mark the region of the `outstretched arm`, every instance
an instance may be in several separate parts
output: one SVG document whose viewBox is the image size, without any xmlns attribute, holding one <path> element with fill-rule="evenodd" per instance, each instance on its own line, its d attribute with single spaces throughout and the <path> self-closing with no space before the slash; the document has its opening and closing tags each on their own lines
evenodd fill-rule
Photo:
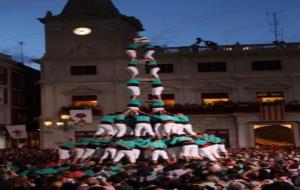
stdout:
<svg viewBox="0 0 300 190">
<path fill-rule="evenodd" d="M 140 110 L 138 111 L 139 113 L 149 116 L 153 116 L 151 114 L 144 112 Z"/>
</svg>

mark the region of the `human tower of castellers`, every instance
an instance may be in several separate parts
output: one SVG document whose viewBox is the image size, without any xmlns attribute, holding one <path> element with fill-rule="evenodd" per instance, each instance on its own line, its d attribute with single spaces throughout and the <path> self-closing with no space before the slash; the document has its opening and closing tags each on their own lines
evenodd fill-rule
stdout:
<svg viewBox="0 0 300 190">
<path fill-rule="evenodd" d="M 99 164 L 109 160 L 114 164 L 118 164 L 125 156 L 132 165 L 139 159 L 150 159 L 155 165 L 160 158 L 169 163 L 174 163 L 179 159 L 183 159 L 187 161 L 207 159 L 211 161 L 216 161 L 223 156 L 227 157 L 227 152 L 224 144 L 224 140 L 213 135 L 204 134 L 198 135 L 193 131 L 192 126 L 188 117 L 181 113 L 172 114 L 166 112 L 164 103 L 160 97 L 164 88 L 158 74 L 160 69 L 158 63 L 153 56 L 155 52 L 154 47 L 146 37 L 135 37 L 130 43 L 126 51 L 129 57 L 129 61 L 127 69 L 131 76 L 127 83 L 127 87 L 131 95 L 128 105 L 124 112 L 119 112 L 102 116 L 96 132 L 93 138 L 82 138 L 76 142 L 71 141 L 63 144 L 59 149 L 59 163 L 61 164 L 70 159 L 70 150 L 76 150 L 75 156 L 71 161 L 74 163 L 84 163 L 94 156 L 95 153 L 101 150 L 102 154 L 99 158 Z M 141 93 L 139 87 L 142 82 L 150 82 L 152 87 L 152 99 L 143 101 L 138 99 Z M 137 65 L 144 64 L 149 67 L 152 78 L 146 79 L 136 78 L 139 73 Z M 152 113 L 143 112 L 140 108 L 143 102 L 148 103 Z M 143 49 L 145 53 L 143 59 L 139 60 L 137 54 L 137 49 Z"/>
</svg>

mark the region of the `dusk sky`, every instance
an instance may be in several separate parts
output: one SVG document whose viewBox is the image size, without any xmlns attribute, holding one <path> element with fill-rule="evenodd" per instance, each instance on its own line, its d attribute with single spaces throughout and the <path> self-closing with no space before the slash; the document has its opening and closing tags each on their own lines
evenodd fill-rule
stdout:
<svg viewBox="0 0 300 190">
<path fill-rule="evenodd" d="M 201 37 L 206 40 L 214 41 L 222 45 L 235 43 L 238 41 L 243 44 L 262 43 L 269 43 L 274 40 L 274 36 L 271 32 L 271 28 L 268 24 L 272 19 L 271 15 L 267 16 L 266 12 L 277 12 L 278 18 L 280 22 L 279 31 L 283 31 L 282 37 L 284 41 L 291 42 L 300 42 L 300 0 L 150 0 L 112 0 L 120 12 L 128 16 L 135 16 L 143 23 L 146 31 L 141 34 L 148 37 L 157 45 L 178 46 L 190 45 L 195 42 L 195 37 Z M 12 55 L 19 55 L 19 50 L 18 41 L 25 41 L 24 51 L 25 55 L 30 58 L 38 58 L 42 56 L 44 52 L 44 34 L 43 25 L 36 19 L 44 16 L 48 9 L 55 14 L 59 14 L 68 0 L 0 0 L 0 22 L 1 26 L 0 35 L 0 52 Z"/>
</svg>

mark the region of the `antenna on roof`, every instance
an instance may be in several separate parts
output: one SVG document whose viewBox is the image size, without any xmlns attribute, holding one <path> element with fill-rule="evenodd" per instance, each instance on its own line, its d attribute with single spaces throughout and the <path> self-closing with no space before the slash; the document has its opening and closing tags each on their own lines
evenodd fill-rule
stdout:
<svg viewBox="0 0 300 190">
<path fill-rule="evenodd" d="M 21 41 L 19 42 L 18 42 L 20 46 L 20 55 L 21 63 L 24 64 L 24 54 L 23 47 L 25 43 L 26 42 Z"/>
<path fill-rule="evenodd" d="M 279 38 L 281 38 L 282 41 L 283 39 L 283 30 L 282 28 L 280 32 L 279 30 L 280 22 L 278 18 L 278 14 L 283 12 L 283 10 L 279 10 L 281 11 L 276 11 L 271 13 L 267 12 L 268 24 L 269 24 L 271 28 L 271 32 L 273 33 L 274 37 L 274 41 L 278 42 L 280 40 Z M 271 21 L 269 20 L 270 18 L 268 17 L 271 17 Z"/>
</svg>

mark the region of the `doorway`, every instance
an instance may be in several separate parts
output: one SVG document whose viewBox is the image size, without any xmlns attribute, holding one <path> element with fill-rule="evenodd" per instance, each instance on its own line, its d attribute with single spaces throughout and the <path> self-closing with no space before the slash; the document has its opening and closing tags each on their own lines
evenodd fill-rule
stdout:
<svg viewBox="0 0 300 190">
<path fill-rule="evenodd" d="M 293 127 L 291 124 L 273 124 L 271 125 L 254 125 L 253 124 L 255 145 L 258 146 L 271 146 L 286 147 L 290 147 L 294 146 L 294 142 Z"/>
</svg>

